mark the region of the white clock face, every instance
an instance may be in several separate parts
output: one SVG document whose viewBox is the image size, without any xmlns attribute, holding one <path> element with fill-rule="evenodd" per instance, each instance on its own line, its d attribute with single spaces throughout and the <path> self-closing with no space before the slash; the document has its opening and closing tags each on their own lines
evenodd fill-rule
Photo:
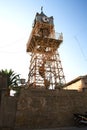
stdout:
<svg viewBox="0 0 87 130">
<path fill-rule="evenodd" d="M 45 17 L 42 17 L 43 22 L 49 22 L 49 19 L 48 18 L 44 16 Z"/>
</svg>

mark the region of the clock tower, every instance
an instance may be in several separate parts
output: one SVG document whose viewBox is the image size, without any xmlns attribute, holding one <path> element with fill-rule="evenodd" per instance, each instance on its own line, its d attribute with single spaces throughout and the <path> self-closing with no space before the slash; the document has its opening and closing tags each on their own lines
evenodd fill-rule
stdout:
<svg viewBox="0 0 87 130">
<path fill-rule="evenodd" d="M 58 51 L 58 49 L 60 45 L 63 41 L 63 34 L 61 33 L 55 33 L 54 25 L 54 21 L 53 16 L 49 17 L 46 16 L 43 12 L 43 8 L 41 8 L 41 13 L 36 13 L 36 14 L 33 25 L 31 34 L 30 35 L 29 39 L 27 43 L 27 52 L 29 52 L 31 56 L 29 71 L 28 80 L 28 85 L 29 87 L 38 88 L 43 88 L 54 89 L 61 86 L 65 84 L 65 77 L 63 71 L 63 69 L 61 63 L 60 57 Z"/>
</svg>

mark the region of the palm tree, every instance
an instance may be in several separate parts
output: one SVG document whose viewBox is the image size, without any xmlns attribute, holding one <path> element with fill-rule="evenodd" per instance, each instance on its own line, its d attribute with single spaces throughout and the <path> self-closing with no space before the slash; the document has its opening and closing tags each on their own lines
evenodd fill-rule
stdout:
<svg viewBox="0 0 87 130">
<path fill-rule="evenodd" d="M 3 70 L 3 68 L 0 72 L 1 75 L 2 73 L 2 75 L 7 77 L 7 87 L 10 91 L 10 89 L 14 89 L 16 86 L 17 88 L 20 80 L 19 74 L 16 74 L 12 69 L 8 70 L 7 69 Z"/>
</svg>

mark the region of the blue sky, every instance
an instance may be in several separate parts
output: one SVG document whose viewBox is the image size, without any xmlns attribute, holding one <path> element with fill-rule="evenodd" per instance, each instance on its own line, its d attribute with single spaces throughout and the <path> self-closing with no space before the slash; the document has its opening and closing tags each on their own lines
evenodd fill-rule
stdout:
<svg viewBox="0 0 87 130">
<path fill-rule="evenodd" d="M 28 40 L 30 32 L 31 32 L 33 22 L 36 12 L 40 12 L 41 10 L 41 6 L 43 6 L 43 10 L 45 14 L 49 17 L 52 16 L 54 17 L 55 31 L 60 33 L 61 32 L 63 33 L 64 39 L 63 44 L 60 46 L 59 51 L 63 68 L 63 69 L 66 79 L 67 82 L 81 75 L 86 75 L 87 73 L 87 52 L 86 54 L 87 48 L 87 0 L 0 0 L 0 70 L 5 68 L 8 69 L 12 68 L 16 73 L 21 74 L 22 79 L 23 78 L 28 78 L 29 68 L 29 61 L 30 59 L 29 54 L 26 53 L 26 44 Z"/>
</svg>

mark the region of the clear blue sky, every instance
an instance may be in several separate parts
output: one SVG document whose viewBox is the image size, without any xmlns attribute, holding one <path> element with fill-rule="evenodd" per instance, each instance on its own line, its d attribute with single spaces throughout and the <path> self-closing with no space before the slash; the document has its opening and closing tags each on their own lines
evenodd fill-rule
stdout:
<svg viewBox="0 0 87 130">
<path fill-rule="evenodd" d="M 32 25 L 36 12 L 40 12 L 41 10 L 40 9 L 42 5 L 44 13 L 49 17 L 52 16 L 54 17 L 55 30 L 60 33 L 61 32 L 63 33 L 64 39 L 63 44 L 60 46 L 59 51 L 65 76 L 67 82 L 81 75 L 86 75 L 87 73 L 87 22 L 87 0 L 0 0 L 0 70 L 3 69 L 13 69 L 17 74 L 21 74 L 22 79 L 23 78 L 28 78 L 29 68 L 29 63 L 30 57 L 29 59 L 29 54 L 26 53 L 26 44 L 28 40 L 32 27 Z"/>
</svg>

